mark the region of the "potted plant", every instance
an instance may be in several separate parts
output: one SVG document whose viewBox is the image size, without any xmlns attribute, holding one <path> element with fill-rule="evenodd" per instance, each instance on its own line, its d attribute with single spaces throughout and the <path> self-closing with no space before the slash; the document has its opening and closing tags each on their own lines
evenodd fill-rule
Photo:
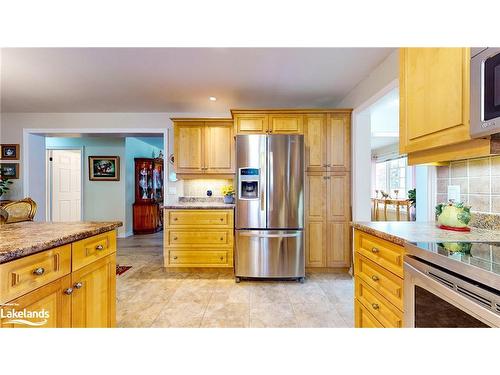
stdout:
<svg viewBox="0 0 500 375">
<path fill-rule="evenodd" d="M 233 186 L 231 185 L 225 185 L 227 186 L 223 186 L 221 190 L 224 197 L 224 203 L 229 204 L 235 203 L 234 202 L 234 196 L 235 192 Z"/>
<path fill-rule="evenodd" d="M 10 190 L 8 186 L 12 184 L 12 181 L 11 181 L 4 177 L 0 176 L 0 197 L 8 191 Z"/>
</svg>

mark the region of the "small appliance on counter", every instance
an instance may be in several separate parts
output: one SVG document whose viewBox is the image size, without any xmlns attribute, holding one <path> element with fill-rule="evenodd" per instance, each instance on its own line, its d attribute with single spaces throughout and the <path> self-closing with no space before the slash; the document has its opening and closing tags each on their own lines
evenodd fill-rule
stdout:
<svg viewBox="0 0 500 375">
<path fill-rule="evenodd" d="M 305 275 L 305 261 L 303 228 L 304 220 L 304 135 L 237 135 L 236 140 L 236 155 L 237 177 L 235 222 L 236 226 L 235 269 L 236 282 L 242 278 L 295 278 L 302 282 Z"/>
<path fill-rule="evenodd" d="M 445 243 L 422 242 L 405 244 L 406 254 L 404 260 L 404 323 L 406 327 L 437 328 L 477 328 L 500 327 L 500 242 L 449 242 Z"/>
</svg>

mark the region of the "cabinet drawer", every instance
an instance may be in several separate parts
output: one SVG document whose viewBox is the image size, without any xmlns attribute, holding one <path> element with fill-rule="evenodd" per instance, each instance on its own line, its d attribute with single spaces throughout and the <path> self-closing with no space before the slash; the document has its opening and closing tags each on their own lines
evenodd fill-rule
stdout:
<svg viewBox="0 0 500 375">
<path fill-rule="evenodd" d="M 19 259 L 0 265 L 0 303 L 5 303 L 49 283 L 70 273 L 71 269 L 71 245 L 65 245 L 53 249 Z"/>
<path fill-rule="evenodd" d="M 387 328 L 401 328 L 403 325 L 403 313 L 395 307 L 386 299 L 381 295 L 362 281 L 356 275 L 355 280 L 355 295 L 357 300 L 364 305 L 383 326 Z"/>
<path fill-rule="evenodd" d="M 390 242 L 368 234 L 358 230 L 355 230 L 355 250 L 362 255 L 402 278 L 403 276 L 403 263 L 404 249 L 403 247 Z"/>
<path fill-rule="evenodd" d="M 233 242 L 233 233 L 232 229 L 210 230 L 204 230 L 172 229 L 166 230 L 166 246 L 173 247 L 225 247 L 232 246 Z"/>
<path fill-rule="evenodd" d="M 355 328 L 383 328 L 383 325 L 379 322 L 376 319 L 364 305 L 363 305 L 357 300 L 355 300 Z"/>
<path fill-rule="evenodd" d="M 166 226 L 174 228 L 201 227 L 218 227 L 233 228 L 233 210 L 166 210 L 165 217 Z"/>
<path fill-rule="evenodd" d="M 401 310 L 403 310 L 403 280 L 371 261 L 357 253 L 355 256 L 355 275 L 361 279 L 364 282 L 374 289 Z"/>
<path fill-rule="evenodd" d="M 169 250 L 168 253 L 169 266 L 191 266 L 195 267 L 204 266 L 210 267 L 217 266 L 223 266 L 232 267 L 232 252 L 226 251 L 195 251 L 173 250 Z"/>
<path fill-rule="evenodd" d="M 72 270 L 75 271 L 95 261 L 113 253 L 116 252 L 116 231 L 111 231 L 101 234 L 72 243 Z"/>
</svg>

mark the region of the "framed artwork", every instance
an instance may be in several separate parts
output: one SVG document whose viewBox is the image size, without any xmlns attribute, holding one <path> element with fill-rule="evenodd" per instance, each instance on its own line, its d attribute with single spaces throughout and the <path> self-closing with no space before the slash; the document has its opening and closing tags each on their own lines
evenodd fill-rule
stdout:
<svg viewBox="0 0 500 375">
<path fill-rule="evenodd" d="M 0 176 L 4 177 L 10 180 L 11 179 L 19 179 L 19 164 L 17 163 L 0 163 Z"/>
<path fill-rule="evenodd" d="M 89 156 L 89 181 L 120 181 L 120 160 L 119 156 Z"/>
<path fill-rule="evenodd" d="M 19 144 L 1 144 L 0 147 L 0 159 L 5 160 L 19 160 L 20 155 L 19 154 Z"/>
</svg>

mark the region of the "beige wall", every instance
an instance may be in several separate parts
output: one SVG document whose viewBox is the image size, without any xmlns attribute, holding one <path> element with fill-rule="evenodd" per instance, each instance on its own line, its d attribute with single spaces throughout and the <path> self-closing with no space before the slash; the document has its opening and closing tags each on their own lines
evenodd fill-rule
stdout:
<svg viewBox="0 0 500 375">
<path fill-rule="evenodd" d="M 437 167 L 437 202 L 447 202 L 447 185 L 459 185 L 461 192 L 461 200 L 466 203 L 472 206 L 471 210 L 476 212 L 500 214 L 500 156 L 491 157 L 452 162 L 449 166 Z"/>
</svg>

